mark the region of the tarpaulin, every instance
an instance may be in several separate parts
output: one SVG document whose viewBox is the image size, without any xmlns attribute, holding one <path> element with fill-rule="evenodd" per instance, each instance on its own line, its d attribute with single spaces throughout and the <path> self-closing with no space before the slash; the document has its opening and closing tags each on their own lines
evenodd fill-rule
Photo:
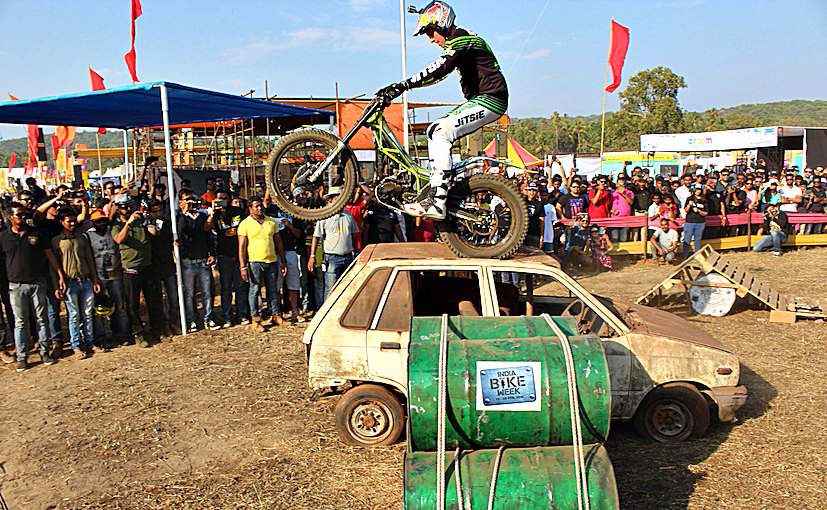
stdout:
<svg viewBox="0 0 827 510">
<path fill-rule="evenodd" d="M 103 90 L 34 99 L 0 103 L 0 123 L 18 124 L 65 125 L 126 129 L 159 126 L 163 124 L 161 109 L 160 86 L 166 84 L 169 103 L 169 119 L 171 125 L 199 122 L 260 118 L 300 118 L 308 124 L 329 123 L 334 114 L 327 111 L 293 106 L 190 87 L 167 82 L 147 82 Z"/>
</svg>

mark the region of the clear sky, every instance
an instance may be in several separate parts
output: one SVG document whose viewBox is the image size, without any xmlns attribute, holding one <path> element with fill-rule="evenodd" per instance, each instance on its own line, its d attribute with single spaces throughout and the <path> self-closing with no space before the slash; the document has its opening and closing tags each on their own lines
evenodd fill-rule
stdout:
<svg viewBox="0 0 827 510">
<path fill-rule="evenodd" d="M 692 110 L 785 99 L 825 99 L 827 87 L 827 0 L 667 0 L 585 1 L 535 0 L 452 0 L 459 24 L 488 39 L 505 72 L 511 95 L 509 112 L 513 117 L 548 116 L 553 110 L 576 115 L 599 112 L 606 65 L 609 20 L 613 17 L 631 29 L 631 42 L 623 80 L 640 70 L 664 64 L 686 78 L 688 86 L 680 96 L 683 107 Z M 144 81 L 165 80 L 232 93 L 254 90 L 261 95 L 267 78 L 271 94 L 286 96 L 333 96 L 336 81 L 343 97 L 372 92 L 401 77 L 398 0 L 143 0 L 143 15 L 137 23 L 138 76 Z M 89 89 L 87 66 L 91 65 L 104 76 L 108 87 L 130 83 L 122 56 L 129 46 L 129 0 L 0 0 L 0 25 L 4 30 L 0 49 L 0 93 L 30 98 Z M 440 53 L 424 37 L 410 38 L 416 17 L 408 14 L 408 72 L 417 71 Z M 412 99 L 457 101 L 462 99 L 456 74 L 437 86 L 413 92 Z M 24 128 L 0 124 L 0 137 L 24 136 Z M 608 109 L 617 108 L 617 92 L 608 98 Z M 420 8 L 427 0 L 415 1 Z"/>
</svg>

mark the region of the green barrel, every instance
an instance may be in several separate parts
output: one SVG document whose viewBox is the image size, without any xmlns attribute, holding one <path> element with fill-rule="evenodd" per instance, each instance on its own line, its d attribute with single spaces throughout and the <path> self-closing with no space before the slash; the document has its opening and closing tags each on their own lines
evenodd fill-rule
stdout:
<svg viewBox="0 0 827 510">
<path fill-rule="evenodd" d="M 446 449 L 471 449 L 572 444 L 573 439 L 564 355 L 560 341 L 541 317 L 450 317 L 448 327 L 446 426 Z M 437 446 L 438 370 L 441 317 L 417 317 L 412 320 L 408 365 L 409 444 L 411 451 L 435 451 Z M 606 358 L 600 338 L 592 335 L 576 336 L 572 319 L 555 317 L 554 321 L 567 336 L 571 346 L 580 401 L 581 430 L 584 444 L 602 442 L 608 436 L 611 410 L 610 383 Z"/>
<path fill-rule="evenodd" d="M 505 449 L 502 454 L 496 482 L 493 510 L 558 509 L 577 509 L 576 477 L 574 468 L 573 447 L 569 446 Z M 436 508 L 436 454 L 429 452 L 407 453 L 404 464 L 404 509 L 409 510 L 432 510 Z M 464 510 L 486 510 L 497 450 L 479 450 L 461 454 L 459 463 Z M 590 506 L 591 510 L 613 510 L 619 508 L 618 496 L 612 464 L 604 447 L 597 445 L 584 445 L 584 456 Z M 453 452 L 446 452 L 446 509 L 458 509 Z"/>
</svg>

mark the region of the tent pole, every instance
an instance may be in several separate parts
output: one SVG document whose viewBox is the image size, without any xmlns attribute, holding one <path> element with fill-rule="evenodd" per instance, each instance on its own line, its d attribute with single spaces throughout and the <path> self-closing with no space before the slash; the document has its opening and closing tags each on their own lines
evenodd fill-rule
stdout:
<svg viewBox="0 0 827 510">
<path fill-rule="evenodd" d="M 122 173 L 121 180 L 121 184 L 124 185 L 125 183 L 124 181 L 129 182 L 129 157 L 127 137 L 127 131 L 125 128 L 123 131 L 124 161 L 124 169 Z"/>
<path fill-rule="evenodd" d="M 173 236 L 173 246 L 178 292 L 179 312 L 181 331 L 183 335 L 187 335 L 185 307 L 182 279 L 182 273 L 178 243 L 179 238 L 177 228 L 175 201 L 176 193 L 174 188 L 174 184 L 172 164 L 172 156 L 170 136 L 168 99 L 166 86 L 162 83 L 160 87 L 161 104 L 164 132 L 165 154 L 167 174 L 167 185 L 169 201 L 171 223 Z"/>
<path fill-rule="evenodd" d="M 400 27 L 402 80 L 407 80 L 407 57 L 406 34 L 406 22 L 405 18 L 406 12 L 404 0 L 399 0 L 400 18 Z M 406 90 L 402 95 L 403 136 L 403 146 L 406 152 L 409 150 L 409 130 L 408 107 L 408 94 Z"/>
</svg>

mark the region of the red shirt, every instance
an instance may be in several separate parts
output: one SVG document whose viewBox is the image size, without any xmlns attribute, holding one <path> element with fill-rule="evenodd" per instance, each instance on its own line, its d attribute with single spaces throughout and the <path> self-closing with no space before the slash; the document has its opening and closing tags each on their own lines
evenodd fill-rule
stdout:
<svg viewBox="0 0 827 510">
<path fill-rule="evenodd" d="M 363 226 L 364 213 L 367 204 L 366 200 L 363 198 L 356 202 L 350 202 L 345 205 L 344 210 L 352 216 L 359 229 L 360 233 L 364 231 Z M 363 244 L 362 237 L 360 234 L 356 239 L 355 247 L 357 251 L 361 251 Z"/>
<path fill-rule="evenodd" d="M 588 194 L 589 198 L 588 213 L 591 219 L 609 218 L 609 211 L 612 200 L 610 191 L 604 189 L 596 203 L 593 200 L 598 190 L 595 188 L 589 190 Z"/>
<path fill-rule="evenodd" d="M 422 218 L 419 226 L 415 228 L 414 233 L 414 241 L 419 242 L 433 242 L 435 239 L 435 228 L 433 220 L 426 218 Z"/>
</svg>

